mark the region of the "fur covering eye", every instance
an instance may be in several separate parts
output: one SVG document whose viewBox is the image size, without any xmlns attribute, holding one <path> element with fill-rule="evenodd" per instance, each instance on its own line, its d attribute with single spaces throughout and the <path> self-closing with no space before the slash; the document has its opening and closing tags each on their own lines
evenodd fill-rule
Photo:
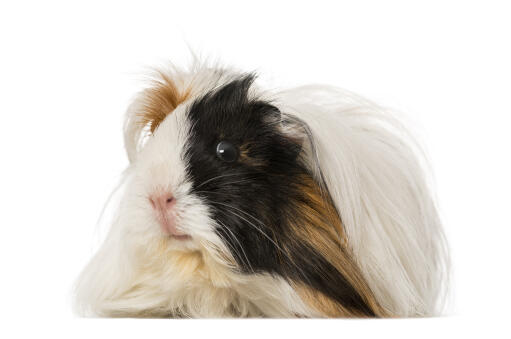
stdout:
<svg viewBox="0 0 511 339">
<path fill-rule="evenodd" d="M 124 127 L 125 145 L 130 164 L 124 175 L 120 203 L 106 239 L 78 279 L 75 302 L 76 310 L 82 315 L 153 317 L 403 317 L 436 315 L 442 311 L 447 285 L 449 260 L 442 228 L 421 151 L 400 122 L 378 106 L 353 94 L 328 86 L 307 86 L 269 92 L 259 87 L 255 75 L 227 68 L 200 66 L 189 70 L 176 68 L 158 73 L 149 86 L 140 92 L 128 110 Z"/>
</svg>

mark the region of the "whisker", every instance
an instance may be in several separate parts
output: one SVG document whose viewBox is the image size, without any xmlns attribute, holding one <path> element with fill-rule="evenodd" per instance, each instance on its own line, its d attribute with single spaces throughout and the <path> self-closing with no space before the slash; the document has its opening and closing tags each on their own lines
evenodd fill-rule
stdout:
<svg viewBox="0 0 511 339">
<path fill-rule="evenodd" d="M 234 181 L 225 183 L 221 183 L 222 186 L 236 184 L 236 183 L 240 183 L 251 182 L 251 180 L 249 179 L 243 179 L 245 180 Z"/>
<path fill-rule="evenodd" d="M 258 231 L 268 239 L 285 257 L 289 259 L 290 263 L 300 272 L 305 280 L 310 283 L 310 281 L 304 271 L 298 266 L 296 264 L 287 252 L 286 252 L 271 238 L 262 230 L 247 219 L 236 213 L 231 210 L 226 210 L 229 212 L 237 216 L 246 222 Z M 261 227 L 266 225 L 250 214 L 231 205 L 226 204 L 218 202 L 209 201 L 214 204 L 218 204 L 235 209 L 249 216 L 260 223 Z"/>
<path fill-rule="evenodd" d="M 200 184 L 196 187 L 194 188 L 197 189 L 210 182 L 214 180 L 220 179 L 221 178 L 233 176 L 238 176 L 243 174 L 241 173 L 233 173 L 229 174 L 225 174 L 214 177 L 206 180 Z"/>
<path fill-rule="evenodd" d="M 242 180 L 229 182 L 218 184 L 219 187 L 224 187 L 230 185 L 241 183 L 251 182 L 251 180 L 247 179 L 246 180 Z M 192 193 L 223 193 L 223 192 L 206 191 L 202 190 L 202 191 L 193 190 Z M 229 193 L 224 193 L 226 194 L 228 194 Z"/>
<path fill-rule="evenodd" d="M 290 264 L 294 266 L 301 274 L 303 278 L 310 284 L 310 280 L 303 270 L 297 265 L 289 254 L 285 251 L 269 236 L 262 230 L 251 222 L 245 218 L 234 212 L 228 209 L 227 211 L 237 216 L 248 223 L 252 227 L 254 228 L 269 240 L 275 247 L 277 249 L 288 259 Z M 262 226 L 267 227 L 263 222 L 247 212 L 237 208 L 231 205 L 215 201 L 208 200 L 210 203 L 219 205 L 234 209 L 248 216 L 257 222 Z M 198 191 L 194 193 L 214 193 L 232 196 L 236 196 L 237 195 L 222 192 L 204 191 Z M 227 228 L 223 223 L 223 226 Z"/>
<path fill-rule="evenodd" d="M 242 216 L 232 211 L 229 211 L 243 220 L 250 224 L 254 227 L 263 235 L 271 241 L 276 247 L 280 248 L 276 242 L 271 238 L 263 231 L 255 225 L 253 224 L 248 220 Z M 212 203 L 218 204 L 235 209 L 241 212 L 244 212 L 235 207 L 230 205 L 218 202 L 212 202 Z M 255 217 L 251 217 L 253 218 L 256 220 L 258 220 L 254 218 Z M 243 213 L 247 214 L 246 212 Z"/>
<path fill-rule="evenodd" d="M 255 273 L 255 272 L 250 262 L 246 253 L 243 248 L 243 247 L 237 238 L 234 234 L 226 225 L 219 221 L 217 221 L 222 227 L 232 235 L 231 239 L 235 240 L 238 244 L 245 258 L 247 264 L 252 272 Z M 238 257 L 239 255 L 239 251 L 237 251 Z"/>
<path fill-rule="evenodd" d="M 245 261 L 241 257 L 239 252 L 235 247 L 235 246 L 229 243 L 226 245 L 228 250 L 234 252 L 234 255 L 236 255 L 240 257 L 244 264 Z M 225 239 L 223 237 L 223 233 L 222 236 L 219 236 L 223 239 L 222 240 L 233 240 L 232 236 L 230 234 L 226 233 L 225 234 Z"/>
</svg>

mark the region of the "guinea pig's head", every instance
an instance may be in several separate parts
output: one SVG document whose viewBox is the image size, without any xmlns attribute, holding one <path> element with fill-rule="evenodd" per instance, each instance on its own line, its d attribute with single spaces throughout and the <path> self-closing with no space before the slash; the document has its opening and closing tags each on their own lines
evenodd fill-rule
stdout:
<svg viewBox="0 0 511 339">
<path fill-rule="evenodd" d="M 132 108 L 127 126 L 127 140 L 127 146 L 131 161 L 131 182 L 127 193 L 132 204 L 130 208 L 136 220 L 133 231 L 159 240 L 168 251 L 198 251 L 227 263 L 232 273 L 247 278 L 262 274 L 278 277 L 288 282 L 306 304 L 323 314 L 334 316 L 338 315 L 373 316 L 380 311 L 352 256 L 344 234 L 341 219 L 321 179 L 321 171 L 315 170 L 313 145 L 304 123 L 281 110 L 270 100 L 265 100 L 253 85 L 254 75 L 229 76 L 217 75 L 216 79 L 207 86 L 184 81 L 180 85 L 165 77 L 153 87 L 143 92 Z"/>
</svg>

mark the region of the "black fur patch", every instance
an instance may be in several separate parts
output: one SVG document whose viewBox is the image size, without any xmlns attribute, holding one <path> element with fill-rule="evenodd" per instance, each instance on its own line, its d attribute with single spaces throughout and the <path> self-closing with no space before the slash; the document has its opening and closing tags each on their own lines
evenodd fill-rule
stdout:
<svg viewBox="0 0 511 339">
<path fill-rule="evenodd" d="M 192 191 L 203 199 L 211 209 L 214 219 L 218 224 L 217 233 L 229 247 L 242 273 L 266 272 L 300 282 L 317 290 L 348 308 L 356 310 L 373 317 L 373 312 L 340 272 L 308 244 L 297 241 L 288 225 L 289 216 L 297 215 L 293 201 L 306 199 L 296 183 L 299 177 L 308 174 L 308 170 L 297 157 L 301 146 L 280 131 L 276 123 L 280 116 L 279 110 L 269 102 L 248 98 L 248 91 L 254 79 L 251 74 L 232 81 L 194 101 L 187 114 L 192 127 L 185 158 L 189 165 L 188 174 L 193 184 Z M 246 162 L 242 158 L 234 162 L 224 162 L 215 155 L 218 142 L 226 140 L 245 152 Z"/>
</svg>

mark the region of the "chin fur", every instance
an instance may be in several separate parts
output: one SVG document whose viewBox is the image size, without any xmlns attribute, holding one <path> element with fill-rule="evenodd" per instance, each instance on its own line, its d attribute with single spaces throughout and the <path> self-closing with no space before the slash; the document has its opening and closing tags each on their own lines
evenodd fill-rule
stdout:
<svg viewBox="0 0 511 339">
<path fill-rule="evenodd" d="M 148 87 L 138 95 L 128 110 L 125 125 L 125 143 L 130 165 L 125 174 L 122 199 L 106 239 L 79 278 L 76 287 L 75 309 L 81 315 L 153 317 L 405 317 L 437 315 L 442 311 L 446 293 L 449 262 L 445 240 L 426 170 L 427 166 L 418 145 L 397 120 L 379 107 L 353 94 L 328 86 L 308 86 L 267 93 L 256 87 L 253 76 L 231 70 L 197 64 L 186 70 L 176 69 L 157 73 Z M 268 129 L 276 158 L 248 142 L 240 144 L 240 169 L 228 169 L 244 180 L 256 180 L 249 186 L 231 186 L 228 192 L 214 186 L 204 189 L 214 178 L 214 165 L 208 166 L 207 149 L 200 149 L 215 121 L 206 122 L 202 131 L 200 116 L 210 116 L 224 110 L 259 112 L 261 120 L 250 124 L 264 123 L 257 131 Z M 191 240 L 180 240 L 162 233 L 147 198 L 156 189 L 170 189 L 176 198 L 175 217 L 180 228 L 191 236 Z M 227 218 L 218 201 L 211 202 L 212 193 L 240 197 L 226 201 L 236 206 Z M 271 194 L 262 198 L 256 189 L 270 183 Z M 270 200 L 274 209 L 257 209 L 258 202 L 268 207 Z M 244 206 L 242 191 L 251 197 Z M 286 186 L 277 180 L 284 173 Z M 245 228 L 256 229 L 255 233 L 245 233 Z M 262 177 L 256 173 L 271 173 Z"/>
</svg>

